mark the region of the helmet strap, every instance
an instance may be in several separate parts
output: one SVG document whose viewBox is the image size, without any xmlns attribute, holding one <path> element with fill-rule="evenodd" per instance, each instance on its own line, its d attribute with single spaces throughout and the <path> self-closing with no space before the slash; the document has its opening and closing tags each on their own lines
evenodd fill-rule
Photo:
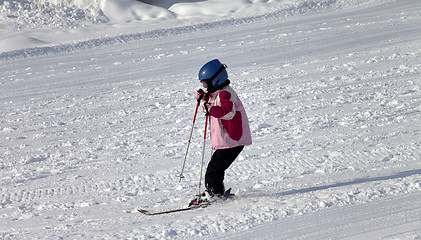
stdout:
<svg viewBox="0 0 421 240">
<path fill-rule="evenodd" d="M 216 91 L 217 90 L 218 90 L 217 88 L 213 86 L 212 82 L 213 81 L 208 79 L 207 81 L 208 85 L 207 90 L 208 93 L 212 93 Z"/>
<path fill-rule="evenodd" d="M 215 78 L 226 68 L 226 65 L 224 64 L 222 64 L 220 68 L 215 73 L 210 79 L 209 77 L 210 82 L 212 83 Z"/>
</svg>

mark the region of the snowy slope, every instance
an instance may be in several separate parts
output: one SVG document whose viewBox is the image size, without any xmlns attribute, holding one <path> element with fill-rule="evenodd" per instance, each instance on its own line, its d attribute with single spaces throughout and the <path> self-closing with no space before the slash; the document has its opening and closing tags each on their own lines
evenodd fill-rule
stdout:
<svg viewBox="0 0 421 240">
<path fill-rule="evenodd" d="M 0 219 L 0 235 L 2 239 L 164 239 L 222 238 L 289 239 L 415 239 L 421 237 L 421 177 L 420 122 L 421 100 L 420 62 L 421 4 L 416 0 L 396 1 L 362 1 L 351 7 L 333 3 L 320 6 L 309 0 L 293 10 L 289 8 L 256 16 L 244 16 L 193 25 L 159 28 L 147 31 L 91 38 L 36 48 L 21 48 L 0 53 L 0 152 Z M 137 208 L 164 209 L 186 205 L 197 190 L 204 117 L 198 116 L 186 167 L 185 178 L 180 184 L 178 178 L 195 107 L 194 95 L 198 88 L 197 73 L 202 64 L 216 56 L 227 64 L 233 88 L 239 93 L 249 116 L 254 144 L 246 149 L 227 172 L 226 184 L 234 188 L 238 196 L 237 200 L 203 209 L 163 216 L 145 217 L 136 212 Z"/>
<path fill-rule="evenodd" d="M 182 1 L 178 0 L 73 0 L 9 0 L 0 2 L 0 53 L 24 48 L 69 43 L 73 44 L 82 40 L 131 34 L 157 29 L 172 28 L 179 26 L 189 26 L 200 23 L 206 23 L 228 19 L 245 20 L 249 21 L 253 16 L 258 18 L 265 15 L 287 15 L 327 7 L 341 7 L 359 4 L 366 4 L 371 0 L 319 0 L 315 1 L 301 0 L 232 0 L 228 2 L 223 0 Z"/>
<path fill-rule="evenodd" d="M 246 230 L 240 233 L 232 234 L 224 234 L 221 236 L 212 236 L 213 239 L 217 238 L 228 239 L 335 239 L 417 239 L 421 230 L 420 210 L 419 205 L 421 198 L 421 193 L 402 196 L 387 198 L 365 204 L 355 204 L 347 206 L 333 208 L 308 214 L 281 219 Z"/>
</svg>

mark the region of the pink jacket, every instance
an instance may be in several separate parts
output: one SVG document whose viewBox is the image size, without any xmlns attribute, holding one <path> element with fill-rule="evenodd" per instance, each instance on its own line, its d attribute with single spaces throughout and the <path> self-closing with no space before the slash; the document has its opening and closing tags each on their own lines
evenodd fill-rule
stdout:
<svg viewBox="0 0 421 240">
<path fill-rule="evenodd" d="M 210 113 L 211 147 L 213 149 L 219 149 L 232 148 L 238 146 L 252 145 L 251 131 L 250 131 L 248 119 L 244 108 L 239 98 L 235 92 L 230 86 L 227 86 L 211 94 L 209 100 L 212 106 Z"/>
</svg>

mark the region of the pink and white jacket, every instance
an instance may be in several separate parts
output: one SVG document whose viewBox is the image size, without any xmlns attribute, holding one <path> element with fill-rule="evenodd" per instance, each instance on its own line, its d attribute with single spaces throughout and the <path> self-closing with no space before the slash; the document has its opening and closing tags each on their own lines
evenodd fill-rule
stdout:
<svg viewBox="0 0 421 240">
<path fill-rule="evenodd" d="M 209 102 L 212 107 L 209 114 L 210 118 L 211 142 L 211 149 L 222 149 L 231 148 L 239 146 L 244 146 L 252 144 L 251 132 L 250 131 L 248 119 L 244 108 L 239 98 L 235 92 L 229 85 L 209 95 Z"/>
</svg>

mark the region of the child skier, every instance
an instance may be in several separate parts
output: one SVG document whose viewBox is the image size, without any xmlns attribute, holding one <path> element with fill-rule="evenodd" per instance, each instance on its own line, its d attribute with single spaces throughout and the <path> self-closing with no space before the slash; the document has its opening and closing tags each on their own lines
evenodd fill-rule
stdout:
<svg viewBox="0 0 421 240">
<path fill-rule="evenodd" d="M 202 202 L 210 201 L 215 197 L 220 197 L 225 193 L 225 188 L 223 183 L 224 179 L 225 171 L 237 157 L 246 145 L 252 145 L 252 140 L 247 116 L 241 101 L 235 92 L 229 85 L 228 74 L 226 70 L 226 65 L 221 63 L 217 58 L 205 64 L 199 71 L 199 79 L 203 86 L 208 91 L 205 93 L 199 88 L 196 97 L 198 100 L 203 99 L 204 112 L 210 117 L 211 149 L 215 150 L 207 167 L 205 178 L 206 192 L 191 201 L 190 205 L 198 205 Z"/>
</svg>

